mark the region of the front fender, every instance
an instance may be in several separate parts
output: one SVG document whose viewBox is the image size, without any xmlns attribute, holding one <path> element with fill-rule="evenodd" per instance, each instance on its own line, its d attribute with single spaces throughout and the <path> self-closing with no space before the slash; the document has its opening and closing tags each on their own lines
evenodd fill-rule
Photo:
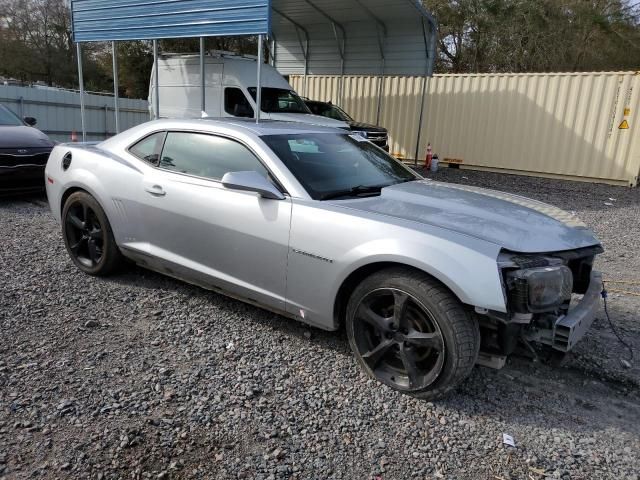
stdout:
<svg viewBox="0 0 640 480">
<path fill-rule="evenodd" d="M 436 239 L 426 242 L 391 239 L 383 239 L 365 243 L 349 251 L 339 263 L 344 265 L 337 277 L 331 293 L 332 298 L 336 298 L 340 287 L 351 274 L 362 268 L 375 263 L 392 263 L 406 265 L 421 270 L 437 279 L 449 288 L 463 303 L 506 313 L 506 306 L 497 262 L 498 248 L 490 248 L 485 252 L 455 243 Z"/>
<path fill-rule="evenodd" d="M 293 206 L 289 259 L 287 269 L 287 310 L 311 323 L 323 325 L 328 329 L 335 329 L 334 306 L 338 293 L 346 279 L 360 268 L 381 262 L 405 265 L 424 271 L 442 282 L 464 303 L 505 313 L 506 307 L 497 261 L 500 246 L 477 238 L 438 227 L 393 219 L 370 214 L 353 215 L 353 211 L 330 205 L 319 205 L 296 199 Z"/>
</svg>

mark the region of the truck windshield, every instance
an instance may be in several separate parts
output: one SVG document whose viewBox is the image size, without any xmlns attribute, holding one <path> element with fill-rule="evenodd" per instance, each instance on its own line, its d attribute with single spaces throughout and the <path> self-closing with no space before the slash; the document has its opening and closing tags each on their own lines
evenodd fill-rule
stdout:
<svg viewBox="0 0 640 480">
<path fill-rule="evenodd" d="M 267 135 L 260 137 L 281 160 L 312 197 L 317 200 L 322 200 L 379 195 L 382 188 L 400 183 L 416 180 L 420 177 L 382 150 L 359 136 L 339 133 L 310 133 L 306 134 L 291 134 Z"/>
<path fill-rule="evenodd" d="M 16 115 L 10 110 L 3 105 L 0 105 L 0 126 L 20 126 L 24 125 L 20 118 Z"/>
<path fill-rule="evenodd" d="M 268 113 L 297 113 L 310 114 L 311 112 L 306 105 L 294 91 L 283 89 L 266 87 L 262 87 L 261 110 Z M 256 88 L 251 86 L 248 90 L 255 102 L 256 99 Z"/>
<path fill-rule="evenodd" d="M 329 103 L 317 102 L 306 102 L 307 105 L 314 114 L 330 118 L 337 120 L 344 121 L 348 122 L 353 120 L 345 111 L 335 105 Z"/>
</svg>

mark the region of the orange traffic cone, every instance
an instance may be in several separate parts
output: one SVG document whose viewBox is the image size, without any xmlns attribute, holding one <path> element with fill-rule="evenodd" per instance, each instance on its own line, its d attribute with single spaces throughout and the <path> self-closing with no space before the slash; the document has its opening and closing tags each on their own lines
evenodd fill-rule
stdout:
<svg viewBox="0 0 640 480">
<path fill-rule="evenodd" d="M 428 143 L 426 156 L 425 159 L 425 163 L 424 168 L 428 170 L 431 166 L 433 156 L 432 151 L 432 147 L 430 143 Z"/>
</svg>

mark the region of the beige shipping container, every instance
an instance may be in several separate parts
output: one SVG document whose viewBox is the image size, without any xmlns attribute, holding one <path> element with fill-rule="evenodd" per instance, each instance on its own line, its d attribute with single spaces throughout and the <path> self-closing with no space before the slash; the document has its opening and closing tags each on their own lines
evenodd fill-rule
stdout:
<svg viewBox="0 0 640 480">
<path fill-rule="evenodd" d="M 293 87 L 310 98 L 338 103 L 357 120 L 379 124 L 389 129 L 391 152 L 399 158 L 414 161 L 418 145 L 418 162 L 423 162 L 427 143 L 431 143 L 442 162 L 460 164 L 462 168 L 471 168 L 636 186 L 640 169 L 640 72 L 608 72 L 602 73 L 480 74 L 456 75 L 436 75 L 426 80 L 426 88 L 423 100 L 424 78 L 387 76 L 382 79 L 378 76 L 292 76 L 290 80 Z M 423 110 L 423 119 L 420 127 L 421 106 Z"/>
</svg>

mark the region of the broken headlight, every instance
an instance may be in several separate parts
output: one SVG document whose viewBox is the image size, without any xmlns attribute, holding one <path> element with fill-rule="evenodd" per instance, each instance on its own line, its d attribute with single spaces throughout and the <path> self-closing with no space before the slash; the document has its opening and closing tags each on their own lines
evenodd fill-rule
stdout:
<svg viewBox="0 0 640 480">
<path fill-rule="evenodd" d="M 511 309 L 518 313 L 536 313 L 549 311 L 570 300 L 573 287 L 573 276 L 571 271 L 567 266 L 557 265 L 517 270 L 508 272 L 506 277 L 509 296 L 509 304 Z"/>
</svg>

